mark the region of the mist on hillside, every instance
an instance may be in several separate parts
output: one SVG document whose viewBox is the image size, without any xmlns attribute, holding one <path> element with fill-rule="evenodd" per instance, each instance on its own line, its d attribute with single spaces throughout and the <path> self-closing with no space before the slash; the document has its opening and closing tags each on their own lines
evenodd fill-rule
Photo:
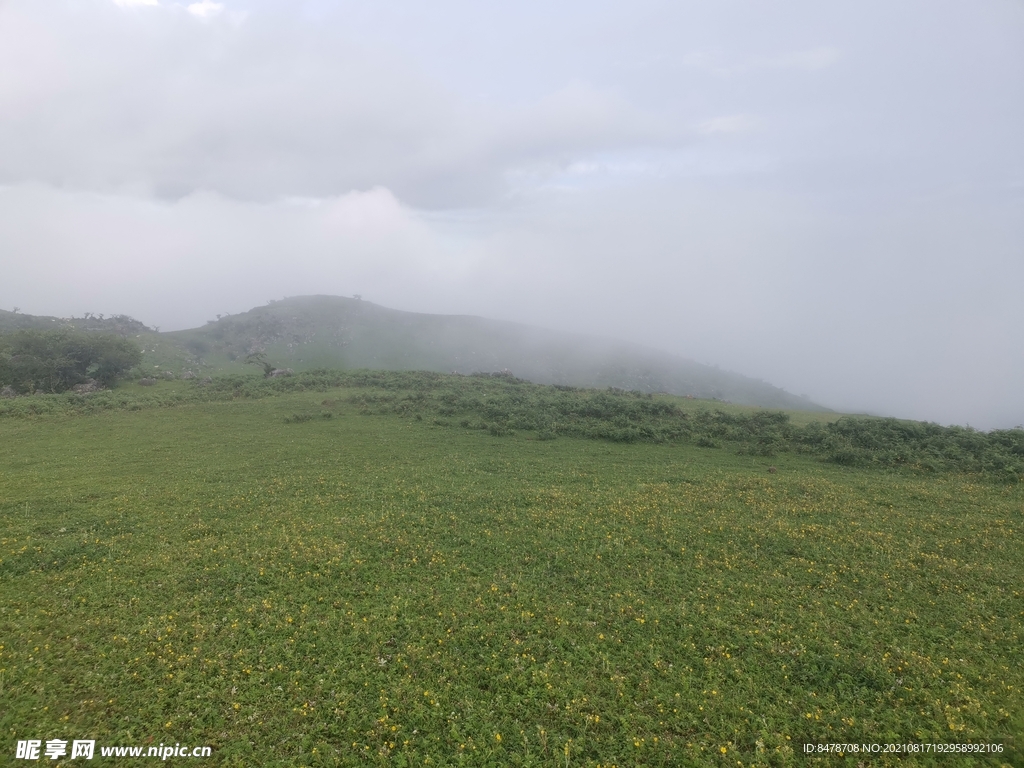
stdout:
<svg viewBox="0 0 1024 768">
<path fill-rule="evenodd" d="M 361 299 L 325 296 L 292 297 L 242 314 L 225 316 L 198 329 L 167 333 L 154 345 L 175 345 L 188 356 L 183 363 L 194 363 L 207 370 L 232 370 L 251 363 L 256 353 L 272 367 L 302 370 L 329 368 L 416 371 L 467 374 L 490 372 L 543 384 L 660 393 L 766 407 L 814 411 L 827 410 L 805 398 L 799 398 L 765 382 L 704 365 L 645 346 L 478 317 L 404 312 L 379 306 Z"/>
<path fill-rule="evenodd" d="M 288 296 L 339 295 L 411 312 L 474 316 L 638 344 L 759 379 L 830 408 L 992 428 L 1024 424 L 1024 300 L 1024 48 L 1024 6 L 1008 3 L 751 3 L 518 4 L 503 9 L 452 2 L 424 6 L 396 0 L 372 4 L 246 0 L 177 4 L 164 0 L 91 0 L 45 4 L 8 0 L 0 11 L 0 309 L 40 315 L 127 314 L 165 331 L 193 328 Z"/>
</svg>

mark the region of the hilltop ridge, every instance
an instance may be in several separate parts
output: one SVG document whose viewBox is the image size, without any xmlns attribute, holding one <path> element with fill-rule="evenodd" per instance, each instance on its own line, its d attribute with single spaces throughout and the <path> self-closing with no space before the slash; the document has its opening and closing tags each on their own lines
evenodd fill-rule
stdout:
<svg viewBox="0 0 1024 768">
<path fill-rule="evenodd" d="M 230 368 L 240 365 L 247 354 L 261 351 L 278 366 L 302 370 L 337 367 L 470 373 L 481 371 L 511 371 L 515 376 L 539 383 L 659 392 L 768 407 L 826 411 L 823 407 L 764 382 L 638 345 L 467 315 L 440 315 L 394 310 L 358 298 L 319 295 L 291 297 L 207 323 L 203 328 L 160 334 L 184 348 L 205 365 Z"/>
<path fill-rule="evenodd" d="M 276 366 L 297 371 L 321 368 L 434 371 L 443 373 L 506 372 L 535 383 L 657 392 L 764 407 L 811 411 L 830 410 L 765 382 L 641 345 L 474 316 L 418 313 L 387 308 L 358 298 L 315 295 L 284 298 L 237 314 L 219 317 L 198 328 L 163 333 L 125 315 L 66 318 L 35 316 L 0 310 L 0 331 L 57 328 L 111 332 L 137 339 L 144 351 L 143 369 L 210 374 L 248 370 L 245 358 L 260 351 Z"/>
</svg>

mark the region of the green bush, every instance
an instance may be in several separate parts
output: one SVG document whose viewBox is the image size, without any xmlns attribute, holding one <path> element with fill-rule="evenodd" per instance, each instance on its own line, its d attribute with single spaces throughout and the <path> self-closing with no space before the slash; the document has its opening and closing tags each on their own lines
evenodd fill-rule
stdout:
<svg viewBox="0 0 1024 768">
<path fill-rule="evenodd" d="M 11 386 L 19 395 L 37 392 L 52 393 L 64 392 L 92 378 L 109 387 L 118 376 L 141 362 L 143 352 L 134 342 L 113 334 L 81 332 L 66 330 L 22 330 L 0 336 L 0 386 Z"/>
</svg>

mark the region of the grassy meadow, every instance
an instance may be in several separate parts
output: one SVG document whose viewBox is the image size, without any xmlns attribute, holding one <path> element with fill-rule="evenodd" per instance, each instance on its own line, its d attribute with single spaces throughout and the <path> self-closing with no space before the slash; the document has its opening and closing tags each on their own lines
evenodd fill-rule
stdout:
<svg viewBox="0 0 1024 768">
<path fill-rule="evenodd" d="M 93 408 L 85 398 L 24 398 L 44 405 L 0 416 L 0 753 L 11 758 L 17 739 L 86 738 L 107 744 L 211 744 L 216 765 L 560 766 L 1021 765 L 1024 758 L 1024 485 L 983 474 L 836 464 L 819 455 L 711 436 L 704 446 L 617 424 L 618 432 L 593 432 L 601 414 L 588 410 L 568 433 L 555 424 L 509 426 L 516 413 L 488 422 L 486 392 L 468 416 L 463 401 L 407 398 L 367 380 L 366 386 L 248 396 L 237 383 L 203 399 L 184 394 L 185 382 L 165 382 L 141 394 L 98 394 Z M 803 743 L 999 742 L 1001 756 L 804 757 Z M 695 415 L 706 406 L 680 400 Z"/>
</svg>

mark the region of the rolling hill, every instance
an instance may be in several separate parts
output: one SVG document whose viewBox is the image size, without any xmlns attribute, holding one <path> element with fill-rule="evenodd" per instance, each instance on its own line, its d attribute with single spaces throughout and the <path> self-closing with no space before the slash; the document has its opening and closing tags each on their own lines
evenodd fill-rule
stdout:
<svg viewBox="0 0 1024 768">
<path fill-rule="evenodd" d="M 237 366 L 249 353 L 262 350 L 273 364 L 297 370 L 330 367 L 451 372 L 509 371 L 517 377 L 540 383 L 577 386 L 610 387 L 723 400 L 743 404 L 807 410 L 826 410 L 810 402 L 766 383 L 644 347 L 471 316 L 421 314 L 390 309 L 366 301 L 334 296 L 292 297 L 212 322 L 201 328 L 160 335 L 179 344 L 204 364 L 220 368 Z"/>
<path fill-rule="evenodd" d="M 299 371 L 315 368 L 358 368 L 469 373 L 507 371 L 520 378 L 539 383 L 658 392 L 774 408 L 826 411 L 823 407 L 764 382 L 639 345 L 555 331 L 472 316 L 427 314 L 400 311 L 353 298 L 320 295 L 288 298 L 235 315 L 226 316 L 195 329 L 158 333 L 122 316 L 63 320 L 0 312 L 0 330 L 73 324 L 80 329 L 113 331 L 137 337 L 145 351 L 144 367 L 180 373 L 188 369 L 197 374 L 247 370 L 244 358 L 253 352 L 263 352 L 270 364 Z"/>
</svg>

